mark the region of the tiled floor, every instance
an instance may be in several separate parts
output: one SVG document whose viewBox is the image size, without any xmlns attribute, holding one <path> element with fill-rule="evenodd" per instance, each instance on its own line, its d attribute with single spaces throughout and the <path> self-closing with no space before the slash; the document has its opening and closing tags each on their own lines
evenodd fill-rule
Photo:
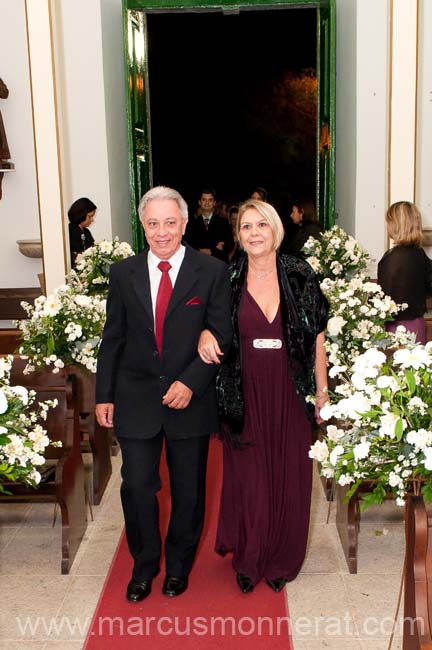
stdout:
<svg viewBox="0 0 432 650">
<path fill-rule="evenodd" d="M 0 610 L 0 650 L 80 650 L 123 526 L 119 495 L 121 459 L 118 455 L 113 460 L 113 475 L 100 506 L 94 508 L 94 521 L 90 523 L 69 576 L 60 576 L 60 522 L 52 529 L 53 505 L 0 504 L 0 576 L 2 587 L 2 606 Z M 362 517 L 357 575 L 349 575 L 334 524 L 335 512 L 331 505 L 329 523 L 326 523 L 328 508 L 319 478 L 315 474 L 309 547 L 303 570 L 296 580 L 288 585 L 287 593 L 295 650 L 386 650 L 399 588 L 404 552 L 403 510 L 390 503 L 366 512 Z M 401 650 L 401 636 L 398 630 L 391 650 Z"/>
</svg>

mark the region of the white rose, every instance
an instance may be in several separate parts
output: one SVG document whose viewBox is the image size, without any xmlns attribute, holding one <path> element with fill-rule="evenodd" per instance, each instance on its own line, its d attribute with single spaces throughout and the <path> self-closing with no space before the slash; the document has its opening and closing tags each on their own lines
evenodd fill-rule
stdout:
<svg viewBox="0 0 432 650">
<path fill-rule="evenodd" d="M 370 449 L 370 442 L 368 442 L 364 441 L 354 446 L 354 457 L 356 462 L 368 456 Z"/>
<path fill-rule="evenodd" d="M 425 467 L 425 469 L 430 470 L 428 471 L 432 470 L 432 448 L 428 447 L 430 448 L 427 448 L 423 451 L 425 458 L 423 461 L 423 463 Z"/>
<path fill-rule="evenodd" d="M 393 394 L 395 392 L 399 389 L 399 385 L 397 381 L 394 377 L 386 376 L 387 375 L 382 375 L 377 378 L 377 379 L 376 383 L 378 388 L 390 388 Z"/>
<path fill-rule="evenodd" d="M 339 456 L 343 454 L 344 452 L 344 447 L 340 445 L 336 445 L 330 454 L 329 461 L 331 465 L 335 466 L 337 462 Z"/>
<path fill-rule="evenodd" d="M 12 386 L 11 389 L 14 394 L 19 398 L 24 405 L 28 405 L 28 391 L 25 387 L 21 386 Z"/>
<path fill-rule="evenodd" d="M 392 487 L 396 487 L 401 483 L 401 479 L 399 475 L 398 474 L 394 472 L 390 472 L 389 475 L 389 485 Z"/>
<path fill-rule="evenodd" d="M 391 438 L 395 438 L 395 429 L 396 423 L 401 417 L 397 414 L 392 413 L 388 413 L 383 416 L 380 416 L 380 421 L 381 425 L 379 431 L 381 437 L 387 436 Z M 407 425 L 403 419 L 403 429 L 406 429 Z"/>
<path fill-rule="evenodd" d="M 3 390 L 0 389 L 0 414 L 6 412 L 6 411 L 8 407 L 8 402 L 5 394 Z"/>
<path fill-rule="evenodd" d="M 328 425 L 326 428 L 327 433 L 327 437 L 333 442 L 337 442 L 343 437 L 344 433 L 343 429 L 339 429 L 334 425 Z"/>
<path fill-rule="evenodd" d="M 106 253 L 109 254 L 111 253 L 113 249 L 113 245 L 111 241 L 106 240 L 102 240 L 99 244 L 99 248 L 102 253 Z"/>
<path fill-rule="evenodd" d="M 347 366 L 345 365 L 343 366 L 335 365 L 330 368 L 329 372 L 329 376 L 333 378 L 341 374 L 347 370 Z"/>
<path fill-rule="evenodd" d="M 336 336 L 342 332 L 343 326 L 348 322 L 340 316 L 334 316 L 328 320 L 327 327 L 327 331 L 330 336 Z"/>
<path fill-rule="evenodd" d="M 326 460 L 329 456 L 329 452 L 326 441 L 317 440 L 311 447 L 308 453 L 309 457 L 318 461 L 318 462 L 322 462 Z"/>
<path fill-rule="evenodd" d="M 325 404 L 320 410 L 320 416 L 323 420 L 327 420 L 332 418 L 334 414 L 334 406 L 329 404 Z"/>
</svg>

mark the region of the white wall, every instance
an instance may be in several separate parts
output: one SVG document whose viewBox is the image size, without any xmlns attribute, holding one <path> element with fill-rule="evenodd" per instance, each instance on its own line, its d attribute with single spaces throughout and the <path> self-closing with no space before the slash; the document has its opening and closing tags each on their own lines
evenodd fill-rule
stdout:
<svg viewBox="0 0 432 650">
<path fill-rule="evenodd" d="M 336 23 L 336 194 L 335 198 L 336 212 L 336 223 L 353 236 L 355 232 L 356 186 L 356 160 L 357 140 L 355 136 L 357 119 L 356 102 L 356 43 L 357 39 L 356 26 L 356 0 L 337 0 Z"/>
<path fill-rule="evenodd" d="M 122 0 L 63 0 L 56 8 L 56 30 L 58 61 L 58 78 L 61 112 L 62 155 L 64 171 L 64 205 L 65 213 L 72 202 L 83 195 L 89 197 L 98 207 L 96 219 L 91 228 L 94 239 L 109 238 L 116 235 L 131 242 L 131 230 L 129 212 L 129 191 L 122 32 Z"/>
<path fill-rule="evenodd" d="M 125 70 L 123 48 L 122 5 L 120 0 L 101 0 L 102 18 L 102 35 L 106 122 L 106 132 L 107 140 L 112 232 L 122 240 L 132 243 L 132 229 L 130 219 L 129 176 L 129 166 L 127 140 L 125 81 Z"/>
<path fill-rule="evenodd" d="M 68 208 L 74 200 L 84 196 L 90 198 L 98 207 L 97 216 L 91 230 L 95 240 L 104 237 L 110 238 L 112 234 L 111 225 L 108 156 L 106 136 L 104 82 L 102 55 L 102 36 L 100 6 L 99 0 L 63 0 L 56 7 L 56 50 L 62 55 L 57 61 L 57 79 L 60 110 L 63 171 L 63 197 L 66 221 Z"/>
<path fill-rule="evenodd" d="M 419 63 L 418 78 L 417 111 L 417 134 L 416 187 L 415 200 L 422 213 L 424 227 L 432 228 L 432 2 L 428 0 L 419 0 L 419 36 L 418 59 Z"/>
<path fill-rule="evenodd" d="M 380 259 L 386 247 L 385 224 L 384 217 L 387 204 L 388 107 L 388 35 L 389 7 L 388 0 L 337 0 L 337 38 L 336 171 L 336 203 L 337 223 L 356 238 L 367 250 L 376 262 Z M 372 275 L 376 274 L 375 262 L 369 270 Z"/>
<path fill-rule="evenodd" d="M 385 220 L 385 214 L 388 204 L 388 178 L 387 174 L 388 154 L 388 99 L 389 77 L 389 0 L 362 0 L 357 3 L 357 63 L 356 98 L 357 128 L 355 132 L 356 144 L 356 190 L 355 237 L 368 251 L 373 259 L 379 261 L 387 247 Z"/>
<path fill-rule="evenodd" d="M 12 159 L 16 167 L 16 171 L 5 174 L 3 180 L 3 197 L 0 201 L 0 218 L 2 235 L 0 239 L 0 287 L 38 287 L 37 274 L 42 271 L 42 260 L 24 257 L 19 251 L 15 240 L 24 239 L 40 239 L 40 233 L 38 200 L 34 146 L 26 24 L 24 0 L 0 0 L 0 9 L 1 77 L 9 89 L 9 97 L 5 100 L 0 100 L 0 105 Z"/>
</svg>

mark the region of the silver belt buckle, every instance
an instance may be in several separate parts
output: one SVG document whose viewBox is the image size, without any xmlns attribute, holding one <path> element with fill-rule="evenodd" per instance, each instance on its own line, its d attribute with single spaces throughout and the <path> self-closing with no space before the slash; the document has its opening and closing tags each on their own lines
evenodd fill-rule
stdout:
<svg viewBox="0 0 432 650">
<path fill-rule="evenodd" d="M 254 339 L 253 342 L 253 347 L 257 349 L 280 349 L 282 346 L 282 341 L 279 339 Z"/>
</svg>

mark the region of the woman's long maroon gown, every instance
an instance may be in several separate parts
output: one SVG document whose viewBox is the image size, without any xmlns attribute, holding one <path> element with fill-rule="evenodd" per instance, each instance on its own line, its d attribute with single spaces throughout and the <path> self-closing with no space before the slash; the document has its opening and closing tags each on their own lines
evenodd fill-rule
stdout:
<svg viewBox="0 0 432 650">
<path fill-rule="evenodd" d="M 224 475 L 216 545 L 216 551 L 222 555 L 233 551 L 233 566 L 236 572 L 247 574 L 255 585 L 261 578 L 293 580 L 299 572 L 305 556 L 308 532 L 311 492 L 311 460 L 307 457 L 311 439 L 311 426 L 296 391 L 289 369 L 286 350 L 283 340 L 280 307 L 273 322 L 269 323 L 264 314 L 249 292 L 245 291 L 242 300 L 239 323 L 242 350 L 243 384 L 245 404 L 245 421 L 243 438 L 253 444 L 239 450 L 224 442 Z M 283 343 L 280 349 L 257 348 L 253 346 L 254 339 L 279 339 Z"/>
</svg>

